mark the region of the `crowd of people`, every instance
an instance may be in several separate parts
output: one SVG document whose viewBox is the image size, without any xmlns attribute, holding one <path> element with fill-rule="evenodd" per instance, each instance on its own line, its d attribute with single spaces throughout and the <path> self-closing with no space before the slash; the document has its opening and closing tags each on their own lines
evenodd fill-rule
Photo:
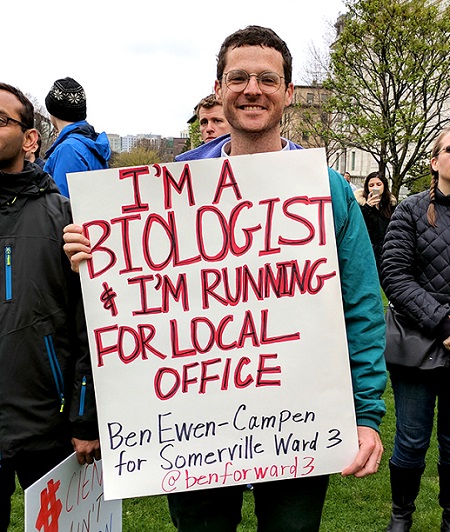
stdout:
<svg viewBox="0 0 450 532">
<path fill-rule="evenodd" d="M 22 487 L 27 487 L 74 450 L 81 464 L 100 458 L 93 383 L 78 272 L 80 262 L 91 258 L 90 243 L 80 226 L 72 224 L 66 173 L 106 168 L 111 154 L 105 133 L 98 134 L 87 121 L 86 97 L 82 86 L 70 77 L 54 82 L 44 103 L 59 137 L 45 154 L 45 164 L 39 161 L 39 136 L 34 126 L 32 105 L 19 89 L 0 83 L 0 232 L 4 253 L 0 347 L 0 532 L 7 532 L 16 473 Z M 393 454 L 390 460 L 392 512 L 387 531 L 409 531 L 432 432 L 436 398 L 438 424 L 440 493 L 439 502 L 443 510 L 441 531 L 450 531 L 450 409 L 447 384 L 450 343 L 450 159 L 450 131 L 446 130 L 437 138 L 431 156 L 431 190 L 407 198 L 397 206 L 384 175 L 376 172 L 368 175 L 361 190 L 351 188 L 350 177 L 328 168 L 344 315 L 356 417 L 359 451 L 342 475 L 362 478 L 377 472 L 384 452 L 378 429 L 386 408 L 382 397 L 387 381 L 386 359 L 393 387 L 397 422 Z M 202 99 L 196 108 L 203 144 L 176 157 L 181 161 L 303 149 L 280 135 L 280 118 L 293 97 L 292 59 L 288 46 L 272 29 L 249 25 L 227 37 L 219 50 L 214 94 Z M 255 512 L 259 531 L 318 531 L 329 481 L 328 475 L 254 483 Z M 240 521 L 244 486 L 236 486 L 169 494 L 168 501 L 171 519 L 179 532 L 235 531 Z M 380 290 L 380 281 L 390 303 L 387 331 L 389 357 L 385 356 L 385 319 Z M 407 336 L 396 336 L 394 323 L 410 329 L 420 339 L 406 349 Z M 426 356 L 419 350 L 428 340 Z"/>
</svg>

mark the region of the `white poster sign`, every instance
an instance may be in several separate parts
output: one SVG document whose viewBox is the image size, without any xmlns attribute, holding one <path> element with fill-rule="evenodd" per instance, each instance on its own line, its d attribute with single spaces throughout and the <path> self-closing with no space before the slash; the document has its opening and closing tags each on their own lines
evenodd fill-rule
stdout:
<svg viewBox="0 0 450 532">
<path fill-rule="evenodd" d="M 25 532 L 122 532 L 122 500 L 105 501 L 103 495 L 103 480 L 102 461 L 97 461 L 90 465 L 79 465 L 76 456 L 72 454 L 46 475 L 25 490 Z"/>
<path fill-rule="evenodd" d="M 112 499 L 315 475 L 340 471 L 351 463 L 357 452 L 356 428 L 328 177 L 324 149 L 274 153 L 73 174 L 68 176 L 75 223 L 83 224 L 92 246 L 93 259 L 85 264 L 81 272 L 97 398 L 105 482 L 105 498 Z"/>
</svg>

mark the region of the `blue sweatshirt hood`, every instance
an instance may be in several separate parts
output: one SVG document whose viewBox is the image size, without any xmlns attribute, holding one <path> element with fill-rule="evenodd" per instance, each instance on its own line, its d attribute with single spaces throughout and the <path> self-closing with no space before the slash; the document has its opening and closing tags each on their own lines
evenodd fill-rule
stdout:
<svg viewBox="0 0 450 532">
<path fill-rule="evenodd" d="M 104 169 L 108 167 L 108 161 L 111 155 L 108 137 L 105 132 L 98 134 L 91 125 L 84 121 L 80 121 L 68 125 L 63 128 L 55 142 L 46 153 L 46 162 L 44 168 L 54 179 L 62 194 L 69 198 L 67 178 L 67 173 L 78 172 L 82 172 L 91 170 Z"/>
<path fill-rule="evenodd" d="M 81 142 L 101 161 L 105 163 L 110 159 L 111 153 L 109 141 L 105 132 L 97 133 L 93 127 L 86 121 L 78 121 L 63 128 L 60 134 L 52 145 L 47 151 L 44 158 L 48 159 L 57 148 L 70 137 L 76 139 Z"/>
<path fill-rule="evenodd" d="M 217 138 L 194 149 L 183 153 L 175 157 L 176 162 L 184 161 L 188 161 L 212 158 L 221 157 L 222 147 L 230 141 L 230 133 Z M 303 149 L 300 145 L 293 143 L 291 140 L 283 139 L 287 141 L 291 150 L 298 149 Z"/>
</svg>

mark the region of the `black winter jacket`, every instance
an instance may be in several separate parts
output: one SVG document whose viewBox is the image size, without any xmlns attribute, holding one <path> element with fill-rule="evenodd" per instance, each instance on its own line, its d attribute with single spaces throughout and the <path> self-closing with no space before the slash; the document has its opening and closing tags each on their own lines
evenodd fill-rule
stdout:
<svg viewBox="0 0 450 532">
<path fill-rule="evenodd" d="M 427 220 L 427 210 L 430 203 L 429 191 L 410 196 L 401 202 L 394 212 L 386 234 L 382 258 L 382 286 L 388 298 L 397 310 L 426 333 L 437 337 L 442 323 L 447 317 L 450 311 L 450 196 L 445 196 L 437 189 L 435 208 L 437 227 L 432 227 Z"/>
<path fill-rule="evenodd" d="M 372 207 L 367 204 L 367 201 L 363 194 L 365 189 L 361 188 L 354 192 L 355 197 L 359 204 L 361 209 L 371 242 L 376 262 L 378 273 L 381 274 L 381 259 L 383 243 L 390 219 L 384 216 L 376 206 Z M 395 197 L 391 195 L 391 209 L 394 211 L 396 203 Z"/>
<path fill-rule="evenodd" d="M 70 264 L 64 254 L 62 236 L 64 226 L 71 222 L 70 203 L 59 192 L 51 177 L 38 167 L 26 162 L 23 172 L 16 174 L 0 174 L 0 418 L 0 458 L 12 456 L 20 450 L 40 450 L 70 442 L 72 436 L 82 439 L 94 439 L 98 437 L 93 390 L 92 375 L 79 279 L 70 269 Z"/>
</svg>

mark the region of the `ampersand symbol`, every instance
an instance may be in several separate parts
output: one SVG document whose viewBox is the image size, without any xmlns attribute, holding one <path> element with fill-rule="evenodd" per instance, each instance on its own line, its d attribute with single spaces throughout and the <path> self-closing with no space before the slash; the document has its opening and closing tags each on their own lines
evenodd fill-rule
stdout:
<svg viewBox="0 0 450 532">
<path fill-rule="evenodd" d="M 117 298 L 117 294 L 105 281 L 102 285 L 104 290 L 99 298 L 102 302 L 105 309 L 111 311 L 112 316 L 116 316 L 118 313 L 117 307 L 115 301 L 116 296 Z"/>
</svg>

